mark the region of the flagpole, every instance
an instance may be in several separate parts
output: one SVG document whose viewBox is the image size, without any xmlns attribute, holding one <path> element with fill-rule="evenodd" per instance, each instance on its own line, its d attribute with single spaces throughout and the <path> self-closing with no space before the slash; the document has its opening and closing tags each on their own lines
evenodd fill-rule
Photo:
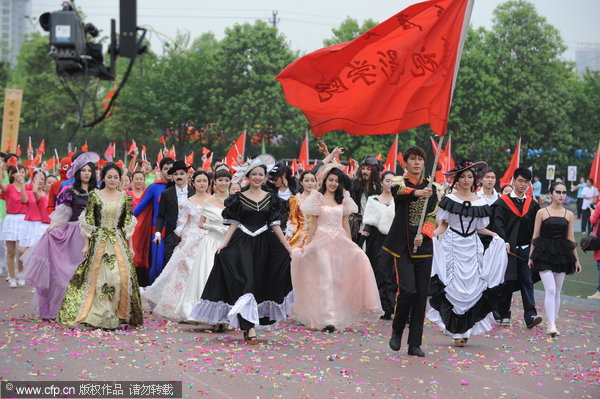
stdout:
<svg viewBox="0 0 600 399">
<path fill-rule="evenodd" d="M 427 188 L 432 188 L 433 181 L 437 167 L 437 165 L 444 139 L 444 136 L 441 136 L 438 145 L 433 166 L 432 171 L 429 182 Z M 419 224 L 417 231 L 417 236 L 420 234 L 423 226 L 427 211 L 428 202 L 430 197 L 425 199 L 422 211 Z M 413 253 L 417 251 L 418 246 L 414 244 Z M 437 195 L 435 192 L 431 195 Z"/>
</svg>

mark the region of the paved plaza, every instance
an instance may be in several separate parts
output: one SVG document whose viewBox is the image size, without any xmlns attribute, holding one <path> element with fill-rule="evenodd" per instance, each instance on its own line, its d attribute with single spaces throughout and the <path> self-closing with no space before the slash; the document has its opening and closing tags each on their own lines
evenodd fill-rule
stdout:
<svg viewBox="0 0 600 399">
<path fill-rule="evenodd" d="M 529 331 L 516 319 L 511 327 L 497 328 L 487 335 L 472 337 L 465 348 L 457 348 L 429 322 L 426 326 L 423 348 L 428 357 L 420 358 L 407 356 L 405 347 L 396 354 L 387 347 L 390 330 L 390 321 L 363 324 L 355 329 L 330 334 L 308 330 L 291 320 L 270 331 L 260 333 L 260 345 L 248 346 L 241 342 L 241 334 L 234 331 L 222 333 L 204 332 L 191 325 L 178 324 L 146 314 L 143 328 L 112 331 L 73 329 L 38 320 L 31 314 L 31 288 L 10 289 L 3 280 L 0 286 L 1 335 L 0 340 L 1 379 L 13 381 L 64 380 L 104 381 L 119 380 L 182 380 L 184 398 L 334 398 L 507 398 L 600 398 L 599 316 L 600 302 L 565 296 L 558 325 L 563 335 L 550 340 L 539 327 Z M 516 294 L 512 311 L 519 314 L 520 302 Z M 543 292 L 535 291 L 539 310 L 542 304 Z"/>
</svg>

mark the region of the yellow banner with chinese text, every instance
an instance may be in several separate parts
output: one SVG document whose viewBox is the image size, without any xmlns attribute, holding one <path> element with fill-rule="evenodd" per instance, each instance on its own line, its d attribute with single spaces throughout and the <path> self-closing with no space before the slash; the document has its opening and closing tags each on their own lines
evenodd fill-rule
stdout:
<svg viewBox="0 0 600 399">
<path fill-rule="evenodd" d="M 23 95 L 23 90 L 19 89 L 7 89 L 5 91 L 4 111 L 3 118 L 2 131 L 1 150 L 14 153 L 17 147 L 21 106 Z"/>
</svg>

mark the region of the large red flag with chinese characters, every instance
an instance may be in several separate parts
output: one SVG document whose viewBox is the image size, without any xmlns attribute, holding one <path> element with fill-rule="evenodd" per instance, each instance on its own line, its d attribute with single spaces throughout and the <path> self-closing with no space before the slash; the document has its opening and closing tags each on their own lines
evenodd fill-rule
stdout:
<svg viewBox="0 0 600 399">
<path fill-rule="evenodd" d="M 384 170 L 388 170 L 393 172 L 396 173 L 397 158 L 398 148 L 398 136 L 396 136 L 392 144 L 388 153 L 388 155 L 384 164 L 383 163 Z"/>
<path fill-rule="evenodd" d="M 246 131 L 243 131 L 236 141 L 227 153 L 225 159 L 225 164 L 231 168 L 238 165 L 242 163 L 244 159 L 245 151 Z"/>
<path fill-rule="evenodd" d="M 315 135 L 321 136 L 332 130 L 340 129 L 354 135 L 366 135 L 396 133 L 428 123 L 433 131 L 439 135 L 445 135 L 454 82 L 474 0 L 432 0 L 413 5 L 373 28 L 352 41 L 320 49 L 297 60 L 284 69 L 276 78 L 282 85 L 287 101 L 304 112 Z"/>
<path fill-rule="evenodd" d="M 308 134 L 305 134 L 305 137 L 302 144 L 299 155 L 298 162 L 302 167 L 303 170 L 309 170 L 309 149 L 308 145 L 309 143 L 308 138 Z"/>
<path fill-rule="evenodd" d="M 521 139 L 519 139 L 508 168 L 505 172 L 504 176 L 500 180 L 500 187 L 505 186 L 503 185 L 511 184 L 513 177 L 514 171 L 519 167 L 520 161 L 521 143 Z"/>
<path fill-rule="evenodd" d="M 593 181 L 595 186 L 600 190 L 600 142 L 599 142 L 594 158 L 592 164 L 589 176 Z"/>
</svg>

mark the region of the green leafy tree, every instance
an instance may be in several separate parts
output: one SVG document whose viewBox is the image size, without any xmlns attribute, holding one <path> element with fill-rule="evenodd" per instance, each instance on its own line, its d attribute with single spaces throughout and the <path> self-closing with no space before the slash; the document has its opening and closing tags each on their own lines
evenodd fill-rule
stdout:
<svg viewBox="0 0 600 399">
<path fill-rule="evenodd" d="M 352 18 L 348 17 L 340 24 L 339 28 L 332 28 L 333 37 L 323 40 L 324 45 L 327 46 L 351 41 L 378 24 L 378 23 L 371 19 L 364 20 L 361 26 L 358 21 Z"/>
<path fill-rule="evenodd" d="M 217 154 L 225 152 L 244 129 L 248 131 L 249 141 L 254 136 L 268 134 L 271 140 L 267 150 L 277 156 L 291 156 L 294 148 L 298 149 L 304 133 L 307 129 L 307 122 L 297 109 L 290 107 L 285 100 L 279 83 L 274 80 L 276 75 L 296 58 L 297 54 L 291 51 L 284 36 L 261 20 L 253 24 L 237 24 L 226 30 L 225 37 L 219 44 L 210 76 L 212 84 L 208 91 L 210 107 L 210 119 L 222 139 L 221 143 L 214 148 Z M 255 142 L 256 146 L 246 145 L 248 155 L 260 153 L 260 142 Z"/>
<path fill-rule="evenodd" d="M 513 147 L 522 136 L 522 148 L 542 148 L 546 150 L 539 158 L 529 159 L 522 155 L 521 163 L 528 166 L 533 165 L 534 173 L 541 174 L 547 163 L 554 164 L 562 169 L 568 163 L 576 144 L 569 116 L 573 106 L 573 93 L 569 91 L 569 82 L 572 77 L 571 66 L 561 59 L 566 47 L 557 29 L 548 23 L 545 18 L 539 15 L 531 3 L 521 0 L 514 0 L 501 4 L 494 12 L 494 23 L 491 31 L 484 30 L 470 31 L 458 76 L 449 130 L 457 139 L 456 153 L 468 158 L 483 158 L 501 171 L 508 163 L 512 154 L 504 150 Z M 556 152 L 547 151 L 556 147 Z"/>
</svg>

